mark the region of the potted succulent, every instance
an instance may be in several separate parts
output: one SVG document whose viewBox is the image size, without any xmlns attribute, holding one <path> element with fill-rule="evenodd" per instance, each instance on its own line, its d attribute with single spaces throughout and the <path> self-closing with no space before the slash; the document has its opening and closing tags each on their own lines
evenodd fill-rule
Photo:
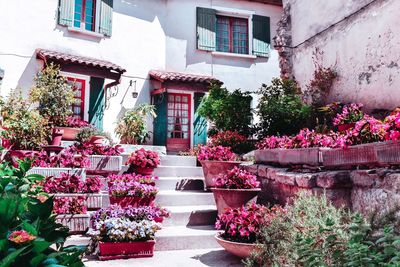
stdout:
<svg viewBox="0 0 400 267">
<path fill-rule="evenodd" d="M 94 242 L 98 242 L 99 252 L 99 260 L 106 260 L 143 257 L 152 257 L 154 253 L 155 239 L 155 233 L 161 228 L 160 224 L 154 221 L 154 212 L 150 207 L 138 208 L 130 207 L 122 208 L 119 206 L 113 206 L 98 211 L 91 217 L 91 224 L 92 228 L 89 233 L 91 235 Z"/>
<path fill-rule="evenodd" d="M 217 146 L 201 146 L 197 156 L 202 166 L 203 171 L 205 179 L 205 183 L 207 190 L 215 185 L 213 179 L 214 178 L 225 174 L 234 167 L 240 165 L 241 163 L 240 161 L 236 161 L 236 154 L 233 153 L 229 147 Z"/>
<path fill-rule="evenodd" d="M 87 231 L 89 227 L 89 223 L 90 217 L 87 213 L 87 207 L 85 203 L 87 197 L 81 196 L 74 197 L 55 197 L 54 202 L 53 211 L 57 214 L 56 221 L 68 227 L 71 233 L 83 233 Z"/>
<path fill-rule="evenodd" d="M 118 204 L 123 207 L 130 205 L 135 206 L 148 206 L 153 204 L 155 197 L 159 190 L 153 185 L 147 184 L 143 184 L 137 181 L 115 181 L 109 188 L 109 195 L 111 204 Z"/>
<path fill-rule="evenodd" d="M 152 175 L 154 171 L 155 168 L 160 164 L 160 160 L 159 155 L 155 152 L 150 150 L 146 150 L 142 147 L 141 149 L 134 151 L 129 157 L 126 163 L 129 166 L 128 173 L 134 172 L 138 174 L 147 175 Z"/>
<path fill-rule="evenodd" d="M 262 190 L 259 188 L 260 184 L 257 180 L 257 177 L 249 172 L 241 169 L 237 167 L 235 167 L 224 175 L 214 178 L 215 187 L 211 188 L 213 192 L 215 200 L 217 206 L 218 214 L 223 213 L 226 208 L 238 208 L 244 205 L 256 197 L 258 193 Z"/>
<path fill-rule="evenodd" d="M 215 239 L 221 246 L 229 252 L 241 258 L 247 258 L 256 248 L 256 242 L 259 237 L 260 228 L 266 223 L 266 216 L 270 211 L 264 206 L 253 203 L 250 205 L 234 209 L 227 209 L 224 213 L 219 215 L 215 225 L 216 229 L 221 231 L 216 234 Z"/>
</svg>

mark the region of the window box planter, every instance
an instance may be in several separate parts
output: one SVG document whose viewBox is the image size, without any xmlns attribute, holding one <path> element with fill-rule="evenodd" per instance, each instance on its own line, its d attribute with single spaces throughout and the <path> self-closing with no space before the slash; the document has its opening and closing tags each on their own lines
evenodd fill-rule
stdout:
<svg viewBox="0 0 400 267">
<path fill-rule="evenodd" d="M 377 159 L 379 165 L 399 165 L 400 163 L 400 142 L 399 142 L 387 141 L 389 142 L 376 143 L 375 148 Z"/>
<path fill-rule="evenodd" d="M 90 215 L 88 214 L 60 214 L 56 216 L 56 221 L 61 224 L 68 227 L 70 233 L 84 233 L 88 230 L 90 222 Z"/>
<path fill-rule="evenodd" d="M 245 258 L 249 257 L 252 252 L 256 249 L 256 244 L 254 243 L 242 243 L 225 240 L 226 239 L 221 238 L 219 233 L 215 234 L 215 238 L 219 245 L 225 249 L 228 252 L 241 258 Z"/>
<path fill-rule="evenodd" d="M 217 208 L 219 214 L 223 213 L 226 208 L 239 208 L 247 203 L 253 199 L 256 201 L 258 193 L 262 190 L 260 188 L 250 189 L 237 189 L 215 188 L 211 188 L 213 193 Z"/>
<path fill-rule="evenodd" d="M 328 167 L 348 167 L 360 165 L 376 165 L 378 162 L 377 154 L 375 149 L 376 143 L 367 144 L 351 146 L 345 149 L 338 148 L 338 149 L 321 149 L 321 155 L 323 166 Z"/>
<path fill-rule="evenodd" d="M 29 174 L 39 174 L 45 176 L 45 177 L 50 176 L 54 176 L 56 177 L 61 175 L 61 173 L 67 173 L 76 175 L 81 176 L 84 181 L 86 178 L 85 168 L 53 168 L 37 167 L 33 167 L 26 173 Z"/>
<path fill-rule="evenodd" d="M 139 197 L 133 197 L 129 196 L 121 197 L 116 197 L 111 195 L 109 196 L 110 202 L 110 204 L 117 204 L 121 206 L 121 207 L 125 207 L 129 205 L 136 206 L 134 207 L 144 206 L 148 206 L 153 205 L 153 204 L 155 197 L 143 197 L 145 198 Z"/>
<path fill-rule="evenodd" d="M 319 148 L 299 148 L 297 149 L 279 149 L 278 151 L 279 163 L 282 165 L 310 165 L 314 166 L 319 165 L 320 161 L 319 160 Z"/>
<path fill-rule="evenodd" d="M 99 259 L 103 261 L 104 260 L 125 259 L 130 258 L 149 257 L 153 257 L 154 253 L 155 240 L 147 240 L 149 241 L 126 242 L 99 242 Z"/>
<path fill-rule="evenodd" d="M 254 153 L 256 162 L 259 163 L 279 163 L 279 150 L 281 149 L 267 149 L 263 150 L 256 150 Z"/>
<path fill-rule="evenodd" d="M 151 167 L 147 167 L 143 168 L 142 167 L 130 166 L 128 172 L 128 173 L 132 173 L 132 172 L 137 174 L 144 175 L 153 175 L 155 168 Z"/>
<path fill-rule="evenodd" d="M 81 129 L 80 128 L 70 127 L 57 127 L 54 129 L 63 130 L 62 140 L 69 141 L 75 141 L 78 133 L 79 133 Z"/>
<path fill-rule="evenodd" d="M 80 196 L 82 196 L 86 197 L 85 204 L 89 210 L 96 210 L 102 208 L 103 200 L 103 195 L 99 193 L 58 193 L 53 195 L 57 198 L 66 198 L 64 197 L 72 198 Z"/>
<path fill-rule="evenodd" d="M 120 156 L 114 156 L 96 155 L 92 155 L 87 158 L 89 159 L 91 163 L 89 167 L 87 169 L 87 173 L 91 175 L 107 175 L 113 173 L 117 173 L 121 171 L 122 167 L 122 157 Z"/>
<path fill-rule="evenodd" d="M 243 162 L 237 161 L 217 161 L 203 160 L 199 162 L 201 163 L 205 179 L 205 185 L 207 189 L 211 189 L 210 188 L 215 186 L 215 184 L 212 179 L 220 175 L 226 175 L 228 171 L 232 169 L 236 166 L 238 166 Z"/>
</svg>

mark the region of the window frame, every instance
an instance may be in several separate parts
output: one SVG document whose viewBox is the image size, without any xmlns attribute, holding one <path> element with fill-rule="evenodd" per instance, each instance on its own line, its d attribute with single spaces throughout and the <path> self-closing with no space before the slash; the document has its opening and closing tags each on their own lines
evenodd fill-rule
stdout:
<svg viewBox="0 0 400 267">
<path fill-rule="evenodd" d="M 89 114 L 90 94 L 90 77 L 82 74 L 74 73 L 70 72 L 60 71 L 60 75 L 66 78 L 66 79 L 77 80 L 84 80 L 84 88 L 85 88 L 83 93 L 82 100 L 83 105 L 81 105 L 81 109 L 83 113 L 83 119 L 87 121 L 89 120 Z"/>
<path fill-rule="evenodd" d="M 93 1 L 93 5 L 92 10 L 93 8 L 92 29 L 90 30 L 86 29 L 86 1 L 88 0 L 82 0 L 82 13 L 80 14 L 80 18 L 79 23 L 80 21 L 80 27 L 77 27 L 73 24 L 75 24 L 75 16 L 76 0 L 74 0 L 73 21 L 72 26 L 74 29 L 78 29 L 82 31 L 93 33 L 98 33 L 99 25 L 98 16 L 99 18 L 99 0 L 91 0 Z"/>
<path fill-rule="evenodd" d="M 249 23 L 249 19 L 244 18 L 235 16 L 230 16 L 218 14 L 216 14 L 216 52 L 229 53 L 243 55 L 249 55 L 250 50 L 249 45 L 250 47 L 250 40 Z M 234 24 L 235 20 L 238 21 L 240 20 L 246 23 L 246 49 L 245 53 L 234 52 L 235 48 L 234 41 Z M 228 20 L 228 29 L 229 51 L 224 51 L 218 50 L 218 39 L 223 39 L 218 37 L 218 20 L 219 18 L 223 18 Z M 236 47 L 239 49 L 240 47 L 241 46 Z"/>
</svg>

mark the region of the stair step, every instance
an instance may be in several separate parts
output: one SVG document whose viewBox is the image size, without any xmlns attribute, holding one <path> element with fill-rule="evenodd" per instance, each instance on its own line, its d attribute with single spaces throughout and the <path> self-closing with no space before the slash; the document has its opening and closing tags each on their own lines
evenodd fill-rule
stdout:
<svg viewBox="0 0 400 267">
<path fill-rule="evenodd" d="M 156 233 L 156 243 L 155 250 L 159 251 L 174 250 L 201 249 L 220 248 L 214 237 L 217 232 L 212 225 L 207 226 L 194 226 L 190 227 L 180 226 L 165 227 L 161 230 Z"/>
<path fill-rule="evenodd" d="M 161 165 L 164 166 L 191 166 L 195 167 L 197 163 L 197 160 L 195 156 L 183 156 L 171 155 L 161 156 Z"/>
<path fill-rule="evenodd" d="M 155 169 L 154 174 L 155 176 L 164 177 L 173 177 L 171 176 L 180 177 L 203 177 L 203 171 L 201 167 L 189 166 L 163 166 L 160 165 Z"/>
<path fill-rule="evenodd" d="M 162 206 L 179 206 L 202 205 L 215 205 L 214 196 L 213 198 L 213 193 L 208 192 L 196 191 L 184 191 L 166 190 L 162 190 L 157 193 L 156 199 L 156 203 Z"/>
<path fill-rule="evenodd" d="M 156 186 L 161 190 L 174 190 L 172 189 L 179 190 L 203 190 L 204 188 L 204 178 L 202 177 L 195 177 L 191 178 L 191 177 L 186 178 L 180 177 L 160 177 L 156 182 Z"/>
<path fill-rule="evenodd" d="M 170 218 L 166 218 L 163 223 L 163 226 L 183 226 L 190 225 L 188 226 L 203 225 L 211 225 L 215 224 L 217 213 L 216 207 L 213 205 L 200 205 L 196 206 L 170 206 L 164 207 L 169 210 L 171 214 Z"/>
</svg>

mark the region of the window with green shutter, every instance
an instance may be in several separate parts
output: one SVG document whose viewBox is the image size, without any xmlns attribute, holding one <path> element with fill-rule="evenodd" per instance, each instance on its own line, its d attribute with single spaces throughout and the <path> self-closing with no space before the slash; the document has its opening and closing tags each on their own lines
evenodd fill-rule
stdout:
<svg viewBox="0 0 400 267">
<path fill-rule="evenodd" d="M 201 50 L 212 51 L 216 51 L 216 11 L 213 9 L 197 7 L 196 13 L 197 23 L 197 48 Z"/>
<path fill-rule="evenodd" d="M 270 39 L 270 18 L 265 16 L 255 15 L 253 15 L 253 55 L 259 56 L 262 57 L 267 57 L 269 56 L 270 44 L 271 40 Z"/>
</svg>

